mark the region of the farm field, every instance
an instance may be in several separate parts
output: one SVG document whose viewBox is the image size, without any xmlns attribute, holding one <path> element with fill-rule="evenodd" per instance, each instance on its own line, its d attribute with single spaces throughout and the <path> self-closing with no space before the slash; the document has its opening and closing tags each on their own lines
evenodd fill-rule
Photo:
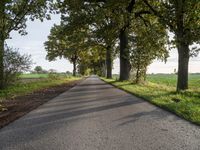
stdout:
<svg viewBox="0 0 200 150">
<path fill-rule="evenodd" d="M 48 73 L 42 74 L 33 73 L 30 73 L 26 74 L 21 74 L 20 77 L 22 79 L 38 79 L 42 78 L 40 79 L 45 78 L 49 78 L 47 77 L 51 76 L 51 72 L 49 75 Z M 72 75 L 68 75 L 64 73 L 56 73 L 57 76 L 62 77 L 69 77 Z"/>
<path fill-rule="evenodd" d="M 158 106 L 166 109 L 190 121 L 195 123 L 200 124 L 200 75 L 196 74 L 190 74 L 189 77 L 189 89 L 183 92 L 177 93 L 175 92 L 176 88 L 176 75 L 168 74 L 156 74 L 152 75 L 148 75 L 147 78 L 148 82 L 144 84 L 139 84 L 141 85 L 134 84 L 130 81 L 128 81 L 120 82 L 115 79 L 107 79 L 103 78 L 103 80 L 117 87 L 135 95 L 144 99 Z"/>
<path fill-rule="evenodd" d="M 15 83 L 16 84 L 11 85 L 4 89 L 0 91 L 0 100 L 12 98 L 34 92 L 34 91 L 39 90 L 50 87 L 55 86 L 56 86 L 80 79 L 80 77 L 64 76 L 63 74 L 59 74 L 54 76 L 50 76 L 47 74 L 23 74 L 20 76 L 20 80 Z"/>
<path fill-rule="evenodd" d="M 151 74 L 147 75 L 147 80 L 154 83 L 168 85 L 166 86 L 171 86 L 175 87 L 176 86 L 177 76 L 178 75 L 172 74 L 152 74 L 150 75 Z M 189 88 L 200 88 L 200 74 L 189 74 Z"/>
<path fill-rule="evenodd" d="M 41 105 L 57 96 L 64 92 L 65 92 L 77 84 L 81 78 L 77 77 L 62 77 L 60 76 L 56 78 L 47 77 L 45 78 L 41 78 L 34 76 L 35 78 L 29 79 L 31 78 L 26 78 L 22 79 L 14 84 L 0 91 L 0 128 L 4 126 L 27 113 Z"/>
<path fill-rule="evenodd" d="M 34 74 L 30 73 L 28 74 L 24 74 L 20 75 L 20 78 L 24 79 L 29 78 L 33 78 L 31 79 L 36 78 L 48 78 L 48 74 Z"/>
</svg>

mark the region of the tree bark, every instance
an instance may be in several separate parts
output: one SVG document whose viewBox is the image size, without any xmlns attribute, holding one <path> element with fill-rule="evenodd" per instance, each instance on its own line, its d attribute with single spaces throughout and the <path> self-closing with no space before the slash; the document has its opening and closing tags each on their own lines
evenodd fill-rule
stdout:
<svg viewBox="0 0 200 150">
<path fill-rule="evenodd" d="M 0 89 L 3 89 L 4 87 L 4 66 L 3 62 L 4 52 L 4 40 L 2 39 L 0 39 Z"/>
<path fill-rule="evenodd" d="M 74 60 L 73 63 L 73 76 L 76 76 L 77 68 L 76 64 L 77 66 L 76 61 L 77 60 Z"/>
<path fill-rule="evenodd" d="M 179 91 L 188 89 L 188 73 L 189 57 L 189 45 L 183 43 L 178 46 L 178 71 L 177 92 L 179 92 Z"/>
<path fill-rule="evenodd" d="M 128 46 L 128 36 L 127 29 L 122 29 L 121 28 L 119 37 L 120 41 L 120 76 L 119 80 L 121 81 L 130 79 L 129 78 L 130 72 L 130 65 L 129 58 L 130 56 Z"/>
<path fill-rule="evenodd" d="M 137 64 L 136 73 L 136 84 L 140 83 L 141 74 L 140 73 L 140 63 Z"/>
<path fill-rule="evenodd" d="M 176 38 L 178 53 L 178 71 L 177 92 L 188 89 L 188 73 L 189 55 L 189 42 L 187 36 L 190 31 L 191 30 L 185 30 L 184 25 L 184 1 L 182 0 L 180 0 L 176 2 L 176 23 L 177 25 Z"/>
<path fill-rule="evenodd" d="M 109 79 L 113 78 L 112 77 L 112 59 L 111 52 L 112 54 L 111 50 L 111 46 L 108 46 L 106 50 L 106 77 Z"/>
<path fill-rule="evenodd" d="M 147 67 L 146 65 L 144 72 L 144 81 L 146 81 L 147 75 Z"/>
<path fill-rule="evenodd" d="M 5 30 L 4 32 L 5 19 L 4 21 L 5 17 L 5 13 L 4 15 L 5 7 L 5 1 L 0 1 L 0 89 L 3 89 L 4 87 L 4 63 L 3 65 L 4 50 L 5 36 L 4 34 Z"/>
</svg>

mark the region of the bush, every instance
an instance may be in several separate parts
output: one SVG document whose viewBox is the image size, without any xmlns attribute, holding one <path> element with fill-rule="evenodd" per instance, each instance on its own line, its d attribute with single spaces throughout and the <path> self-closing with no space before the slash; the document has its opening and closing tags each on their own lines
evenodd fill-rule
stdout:
<svg viewBox="0 0 200 150">
<path fill-rule="evenodd" d="M 58 73 L 50 72 L 48 75 L 49 79 L 55 80 L 56 79 L 60 79 L 60 75 Z"/>
<path fill-rule="evenodd" d="M 34 69 L 35 72 L 39 74 L 43 72 L 43 68 L 40 66 L 36 66 Z"/>
<path fill-rule="evenodd" d="M 26 54 L 22 55 L 16 50 L 12 49 L 14 48 L 7 47 L 5 48 L 4 57 L 4 85 L 6 86 L 16 81 L 21 73 L 24 71 L 28 71 L 30 68 L 32 63 L 31 56 Z"/>
</svg>

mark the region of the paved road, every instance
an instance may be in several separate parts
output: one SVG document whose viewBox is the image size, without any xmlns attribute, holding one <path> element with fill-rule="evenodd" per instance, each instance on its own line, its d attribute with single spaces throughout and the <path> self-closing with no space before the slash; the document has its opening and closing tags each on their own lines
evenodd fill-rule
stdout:
<svg viewBox="0 0 200 150">
<path fill-rule="evenodd" d="M 105 83 L 95 76 L 91 76 L 79 85 L 64 93 L 23 117 L 0 130 L 0 150 L 82 150 L 200 150 L 200 128 L 185 121 L 144 101 L 111 86 Z"/>
</svg>

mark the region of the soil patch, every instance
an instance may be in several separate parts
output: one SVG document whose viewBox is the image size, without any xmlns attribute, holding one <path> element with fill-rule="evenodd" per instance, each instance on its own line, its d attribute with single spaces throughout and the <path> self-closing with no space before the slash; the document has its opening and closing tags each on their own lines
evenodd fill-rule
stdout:
<svg viewBox="0 0 200 150">
<path fill-rule="evenodd" d="M 21 117 L 29 112 L 34 109 L 41 105 L 57 96 L 73 87 L 79 83 L 80 81 L 79 79 L 78 81 L 74 81 L 56 86 L 51 87 L 36 91 L 27 95 L 15 97 L 16 98 L 12 99 L 3 100 L 0 104 L 4 106 L 4 107 L 8 109 L 0 113 L 0 128 L 1 128 L 13 121 Z"/>
</svg>

